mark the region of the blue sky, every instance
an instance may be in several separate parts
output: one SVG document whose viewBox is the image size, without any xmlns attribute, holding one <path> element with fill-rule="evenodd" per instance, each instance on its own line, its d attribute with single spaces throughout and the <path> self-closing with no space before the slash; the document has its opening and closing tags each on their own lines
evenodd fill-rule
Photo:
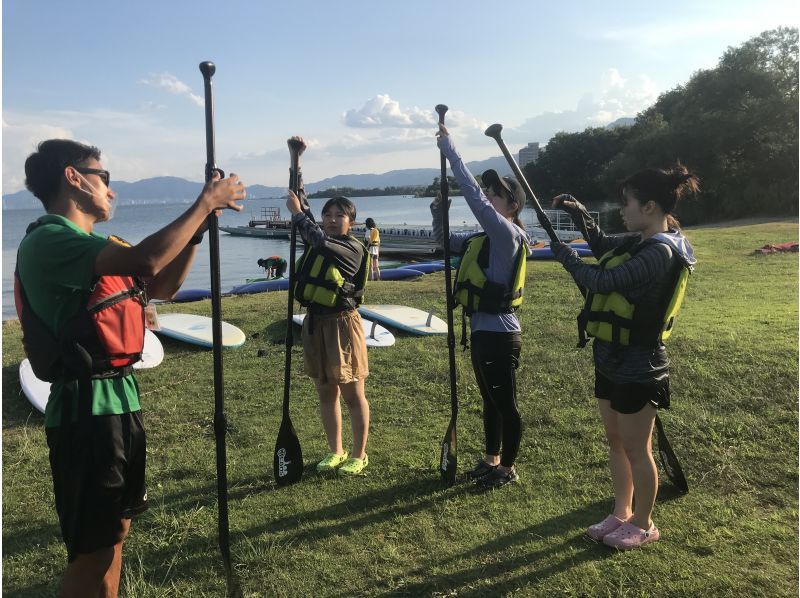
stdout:
<svg viewBox="0 0 800 598">
<path fill-rule="evenodd" d="M 705 2 L 677 0 L 668 4 L 642 2 L 436 1 L 366 1 L 220 2 L 171 0 L 108 1 L 4 0 L 2 20 L 3 194 L 23 188 L 23 162 L 39 140 L 65 136 L 98 145 L 113 179 L 130 181 L 167 174 L 201 181 L 205 158 L 203 83 L 197 64 L 206 59 L 216 62 L 215 91 L 218 165 L 241 175 L 246 183 L 288 184 L 286 137 L 297 133 L 309 139 L 310 148 L 303 161 L 307 182 L 339 174 L 384 172 L 392 169 L 439 166 L 433 139 L 436 103 L 449 104 L 448 122 L 463 156 L 469 161 L 499 154 L 495 143 L 481 133 L 489 123 L 504 123 L 504 138 L 513 152 L 530 140 L 544 143 L 558 130 L 576 131 L 636 113 L 651 104 L 659 94 L 684 82 L 698 69 L 713 67 L 724 51 L 771 27 L 798 25 L 797 2 L 737 0 Z"/>
</svg>

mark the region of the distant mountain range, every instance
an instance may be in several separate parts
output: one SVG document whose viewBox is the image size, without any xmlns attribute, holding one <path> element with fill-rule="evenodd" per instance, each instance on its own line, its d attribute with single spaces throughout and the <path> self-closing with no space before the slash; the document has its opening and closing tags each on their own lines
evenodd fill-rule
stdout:
<svg viewBox="0 0 800 598">
<path fill-rule="evenodd" d="M 113 188 L 120 205 L 133 204 L 156 204 L 190 202 L 198 196 L 204 183 L 191 181 L 176 177 L 154 177 L 133 182 L 113 181 Z M 312 183 L 306 183 L 307 193 L 338 187 L 348 187 L 359 189 L 384 188 L 394 186 L 428 186 L 440 173 L 438 168 L 393 170 L 382 174 L 357 174 L 339 175 Z M 2 208 L 7 210 L 37 208 L 42 205 L 29 191 L 23 190 L 18 192 L 2 196 Z M 471 172 L 478 174 L 489 168 L 495 169 L 502 175 L 511 175 L 511 170 L 503 157 L 496 157 L 485 160 L 466 163 Z M 278 198 L 285 197 L 286 187 L 272 187 L 256 184 L 248 186 L 248 197 L 253 198 Z"/>
</svg>

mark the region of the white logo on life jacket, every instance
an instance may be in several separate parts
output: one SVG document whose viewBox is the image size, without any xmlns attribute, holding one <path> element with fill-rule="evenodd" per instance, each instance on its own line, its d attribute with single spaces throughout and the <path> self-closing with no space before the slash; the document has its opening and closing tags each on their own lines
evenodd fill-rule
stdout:
<svg viewBox="0 0 800 598">
<path fill-rule="evenodd" d="M 278 465 L 278 477 L 285 477 L 288 473 L 288 466 L 292 462 L 285 459 L 286 455 L 286 448 L 281 448 L 277 451 Z"/>
</svg>

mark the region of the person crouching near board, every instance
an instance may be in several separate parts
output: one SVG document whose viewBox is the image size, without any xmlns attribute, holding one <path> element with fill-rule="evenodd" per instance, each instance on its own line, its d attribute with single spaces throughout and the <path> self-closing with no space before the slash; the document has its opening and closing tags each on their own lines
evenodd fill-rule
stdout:
<svg viewBox="0 0 800 598">
<path fill-rule="evenodd" d="M 637 548 L 658 540 L 660 533 L 651 518 L 658 487 L 658 472 L 652 455 L 651 438 L 657 409 L 670 407 L 668 358 L 663 342 L 668 338 L 683 297 L 687 279 L 696 262 L 692 248 L 672 214 L 680 197 L 685 193 L 698 191 L 698 178 L 679 164 L 671 170 L 646 169 L 628 178 L 619 186 L 620 212 L 625 226 L 632 234 L 607 236 L 589 216 L 582 204 L 569 195 L 559 195 L 553 201 L 553 207 L 566 210 L 584 234 L 599 264 L 585 265 L 573 249 L 562 243 L 550 243 L 554 254 L 579 285 L 588 291 L 585 307 L 579 318 L 580 345 L 585 346 L 588 337 L 594 337 L 595 391 L 610 450 L 610 466 L 615 498 L 613 513 L 586 531 L 591 538 L 619 549 Z"/>
<path fill-rule="evenodd" d="M 25 351 L 38 378 L 53 382 L 44 417 L 57 512 L 69 562 L 60 587 L 59 596 L 117 596 L 124 543 L 132 517 L 148 509 L 145 479 L 145 433 L 142 423 L 139 389 L 131 365 L 140 359 L 144 341 L 144 311 L 148 297 L 170 299 L 184 281 L 207 226 L 207 216 L 223 208 L 242 210 L 236 202 L 245 198 L 246 190 L 234 174 L 223 180 L 217 173 L 190 208 L 174 221 L 132 247 L 117 237 L 106 238 L 94 232 L 94 224 L 112 219 L 116 198 L 110 187 L 110 175 L 100 162 L 100 150 L 71 140 L 55 139 L 42 142 L 25 163 L 26 186 L 43 203 L 46 213 L 29 226 L 16 254 L 15 295 Z"/>
<path fill-rule="evenodd" d="M 453 252 L 462 254 L 453 291 L 454 299 L 470 317 L 472 365 L 483 401 L 483 419 L 485 435 L 485 456 L 466 474 L 482 489 L 498 488 L 520 480 L 515 465 L 521 439 L 521 418 L 516 399 L 516 374 L 521 348 L 521 327 L 515 312 L 522 302 L 529 242 L 519 217 L 525 202 L 525 193 L 520 184 L 510 177 L 500 178 L 493 169 L 482 174 L 483 192 L 462 161 L 446 128 L 439 124 L 438 146 L 447 158 L 465 199 L 484 232 L 479 234 L 451 233 L 447 241 Z M 440 244 L 444 243 L 439 195 L 431 205 L 434 234 Z"/>
<path fill-rule="evenodd" d="M 305 254 L 297 261 L 295 297 L 308 311 L 302 330 L 305 371 L 314 381 L 320 399 L 320 414 L 330 453 L 316 465 L 319 472 L 334 471 L 344 475 L 359 475 L 369 463 L 366 448 L 371 410 L 365 395 L 365 379 L 369 374 L 366 341 L 361 319 L 357 309 L 362 299 L 368 273 L 369 256 L 363 243 L 348 234 L 356 218 L 356 207 L 346 197 L 335 197 L 326 202 L 322 210 L 322 227 L 315 222 L 309 210 L 295 193 L 289 190 L 287 203 L 292 219 L 306 245 Z M 354 447 L 350 453 L 343 450 L 340 394 L 349 409 Z M 305 196 L 301 186 L 300 195 Z"/>
</svg>

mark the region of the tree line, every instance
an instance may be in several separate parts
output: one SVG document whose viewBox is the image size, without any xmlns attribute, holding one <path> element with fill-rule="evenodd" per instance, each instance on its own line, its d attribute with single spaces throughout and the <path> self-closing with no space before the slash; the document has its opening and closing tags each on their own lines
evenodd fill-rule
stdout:
<svg viewBox="0 0 800 598">
<path fill-rule="evenodd" d="M 350 187 L 336 187 L 317 191 L 308 195 L 309 198 L 327 198 L 339 196 L 354 197 L 385 196 L 410 195 L 415 196 L 419 195 L 424 186 L 390 186 L 383 188 L 358 189 Z"/>
<path fill-rule="evenodd" d="M 618 182 L 638 170 L 650 167 L 669 168 L 678 160 L 701 178 L 701 192 L 698 197 L 678 204 L 678 217 L 685 225 L 755 215 L 798 215 L 798 28 L 781 28 L 763 32 L 738 47 L 729 47 L 715 68 L 697 71 L 687 82 L 661 95 L 655 104 L 638 115 L 633 125 L 613 128 L 589 128 L 579 133 L 560 133 L 552 138 L 534 163 L 526 165 L 523 172 L 540 198 L 548 198 L 567 191 L 589 206 L 615 199 Z"/>
</svg>

